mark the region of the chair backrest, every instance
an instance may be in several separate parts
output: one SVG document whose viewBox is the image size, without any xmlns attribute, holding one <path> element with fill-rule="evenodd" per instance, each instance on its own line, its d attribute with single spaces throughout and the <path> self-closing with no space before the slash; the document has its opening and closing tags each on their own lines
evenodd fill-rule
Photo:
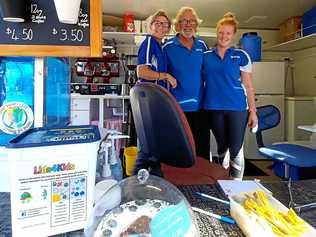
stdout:
<svg viewBox="0 0 316 237">
<path fill-rule="evenodd" d="M 160 86 L 153 83 L 139 83 L 132 88 L 130 94 L 130 99 L 136 130 L 142 151 L 149 157 L 153 157 L 159 161 L 175 167 L 190 167 L 194 165 L 196 155 L 193 137 L 188 123 L 182 110 L 175 99 L 167 90 Z"/>
<path fill-rule="evenodd" d="M 258 125 L 258 131 L 261 131 L 269 129 L 277 126 L 280 122 L 281 117 L 279 109 L 276 106 L 272 105 L 267 105 L 258 107 L 257 106 Z"/>
<path fill-rule="evenodd" d="M 256 137 L 258 146 L 260 147 L 264 146 L 264 144 L 262 136 L 262 131 L 276 127 L 280 122 L 281 116 L 279 109 L 276 106 L 272 105 L 267 105 L 258 107 L 257 106 L 258 125 L 258 129 L 256 133 Z"/>
</svg>

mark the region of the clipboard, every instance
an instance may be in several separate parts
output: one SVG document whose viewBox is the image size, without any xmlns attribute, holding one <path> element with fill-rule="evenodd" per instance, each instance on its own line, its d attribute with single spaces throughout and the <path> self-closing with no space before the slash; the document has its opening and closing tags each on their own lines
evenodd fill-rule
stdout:
<svg viewBox="0 0 316 237">
<path fill-rule="evenodd" d="M 237 195 L 244 192 L 254 192 L 258 190 L 262 190 L 263 191 L 268 195 L 272 195 L 272 192 L 266 188 L 261 184 L 259 180 L 246 180 L 242 181 L 236 180 L 218 180 L 216 184 L 223 193 L 225 196 L 229 197 L 235 195 Z"/>
</svg>

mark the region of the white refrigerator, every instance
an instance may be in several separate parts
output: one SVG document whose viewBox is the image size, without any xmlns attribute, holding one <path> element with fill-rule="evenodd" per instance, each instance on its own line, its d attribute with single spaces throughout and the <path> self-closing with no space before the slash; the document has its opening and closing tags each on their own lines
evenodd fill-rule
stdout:
<svg viewBox="0 0 316 237">
<path fill-rule="evenodd" d="M 281 119 L 280 124 L 276 127 L 269 130 L 263 131 L 263 140 L 265 144 L 270 144 L 276 142 L 280 142 L 284 141 L 284 98 L 285 62 L 255 62 L 253 65 L 253 71 L 252 76 L 255 89 L 255 94 L 256 106 L 270 105 L 274 105 L 280 110 L 281 114 Z M 250 159 L 265 159 L 258 154 L 258 147 L 257 147 L 255 135 L 250 132 L 249 128 L 247 128 L 245 133 L 244 146 L 244 150 L 245 158 Z"/>
</svg>

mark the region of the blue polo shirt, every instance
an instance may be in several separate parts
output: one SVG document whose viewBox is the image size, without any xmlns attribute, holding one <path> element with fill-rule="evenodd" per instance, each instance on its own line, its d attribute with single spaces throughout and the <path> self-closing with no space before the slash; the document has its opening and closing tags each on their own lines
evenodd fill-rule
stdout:
<svg viewBox="0 0 316 237">
<path fill-rule="evenodd" d="M 153 37 L 149 35 L 148 35 L 142 43 L 139 48 L 138 53 L 138 65 L 147 65 L 149 66 L 151 70 L 158 72 L 167 72 L 167 68 L 166 57 L 163 51 L 162 52 L 162 47 L 160 43 Z M 166 88 L 168 88 L 168 83 L 164 80 L 155 80 L 157 81 L 148 80 L 141 78 L 140 79 L 141 82 L 154 82 Z"/>
<path fill-rule="evenodd" d="M 222 110 L 243 111 L 249 108 L 248 107 L 245 89 L 241 81 L 241 71 L 248 72 L 252 72 L 252 67 L 250 58 L 244 50 L 238 49 L 232 47 L 227 50 L 223 59 L 221 59 L 216 48 L 209 50 L 204 53 L 202 75 L 203 79 L 205 82 L 205 88 L 203 104 L 203 108 L 209 110 Z"/>
<path fill-rule="evenodd" d="M 203 89 L 202 82 L 201 73 L 203 58 L 203 54 L 208 48 L 204 41 L 195 37 L 193 45 L 191 50 L 182 45 L 177 35 L 169 40 L 164 44 L 163 49 L 166 53 L 167 59 L 168 72 L 177 79 L 177 87 L 170 90 L 184 111 L 189 112 L 195 111 L 199 110 L 201 106 L 202 90 Z"/>
</svg>

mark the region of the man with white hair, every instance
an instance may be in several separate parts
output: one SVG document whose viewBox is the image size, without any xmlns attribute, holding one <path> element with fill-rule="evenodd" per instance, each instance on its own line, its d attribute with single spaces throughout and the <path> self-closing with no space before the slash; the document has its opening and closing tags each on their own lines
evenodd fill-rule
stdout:
<svg viewBox="0 0 316 237">
<path fill-rule="evenodd" d="M 195 10 L 190 7 L 182 7 L 178 12 L 175 19 L 175 30 L 177 31 L 177 35 L 166 42 L 163 47 L 167 57 L 167 70 L 177 81 L 177 87 L 170 90 L 182 108 L 188 121 L 193 134 L 196 146 L 197 154 L 207 159 L 209 155 L 209 142 L 210 132 L 202 128 L 203 124 L 203 118 L 201 109 L 201 104 L 203 85 L 201 74 L 203 54 L 208 48 L 204 41 L 195 36 L 198 26 L 201 22 Z"/>
</svg>

